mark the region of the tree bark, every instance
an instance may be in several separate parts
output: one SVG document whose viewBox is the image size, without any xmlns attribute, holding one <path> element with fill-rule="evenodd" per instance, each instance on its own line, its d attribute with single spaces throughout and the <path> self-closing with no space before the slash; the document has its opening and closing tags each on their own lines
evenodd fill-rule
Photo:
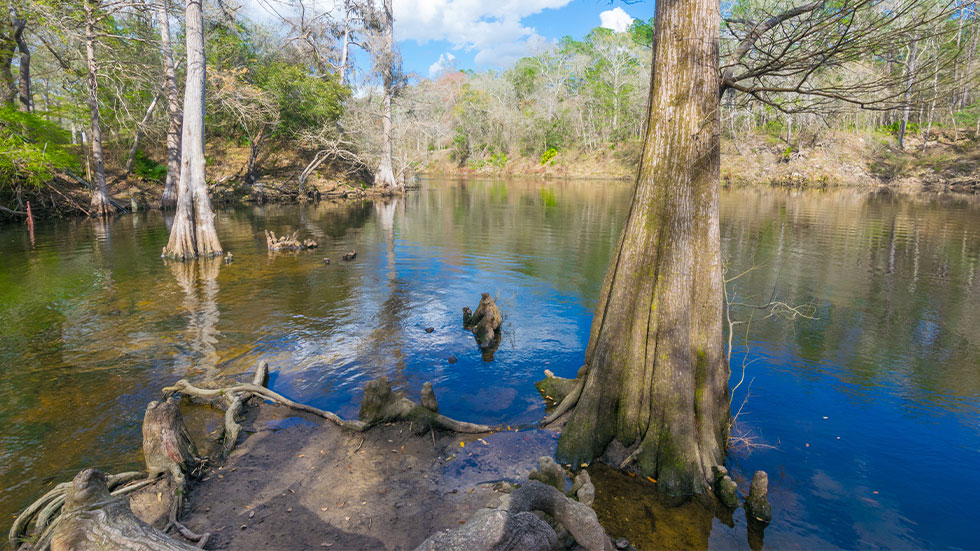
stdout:
<svg viewBox="0 0 980 551">
<path fill-rule="evenodd" d="M 119 179 L 125 179 L 131 172 L 143 133 L 143 130 L 149 122 L 155 109 L 159 99 L 159 93 L 153 99 L 147 108 L 142 119 L 138 124 L 135 131 L 134 139 L 127 156 L 123 174 Z"/>
<path fill-rule="evenodd" d="M 157 7 L 157 17 L 161 35 L 161 47 L 163 55 L 164 69 L 164 87 L 168 104 L 167 153 L 167 173 L 161 203 L 161 208 L 168 209 L 176 207 L 177 201 L 176 183 L 180 172 L 181 125 L 182 113 L 179 99 L 175 65 L 171 40 L 166 0 L 159 0 Z"/>
<path fill-rule="evenodd" d="M 27 23 L 26 18 L 20 17 L 15 3 L 11 2 L 9 11 L 11 22 L 13 26 L 13 37 L 20 55 L 19 65 L 18 102 L 19 109 L 23 112 L 29 112 L 33 111 L 33 106 L 30 65 L 31 59 L 31 55 L 28 43 L 24 37 L 24 31 Z"/>
<path fill-rule="evenodd" d="M 173 539 L 138 519 L 130 508 L 128 496 L 110 496 L 105 474 L 97 470 L 88 469 L 82 471 L 74 478 L 65 500 L 63 518 L 59 520 L 51 539 L 51 551 L 92 551 L 101 550 L 130 551 L 197 551 L 197 548 Z"/>
<path fill-rule="evenodd" d="M 395 63 L 393 36 L 393 21 L 392 0 L 383 0 L 382 14 L 383 38 L 382 51 L 380 55 L 385 56 L 381 66 L 383 86 L 382 127 L 382 154 L 378 170 L 375 175 L 375 187 L 393 190 L 399 186 L 395 179 L 392 167 L 392 99 L 394 91 Z"/>
<path fill-rule="evenodd" d="M 164 250 L 164 255 L 173 259 L 185 260 L 201 256 L 219 256 L 223 253 L 214 225 L 214 213 L 207 193 L 204 128 L 206 63 L 204 49 L 202 0 L 185 0 L 185 31 L 187 47 L 187 71 L 184 103 L 181 148 L 181 165 L 178 183 L 178 196 L 177 209 L 168 244 Z"/>
<path fill-rule="evenodd" d="M 108 195 L 104 164 L 104 157 L 98 99 L 97 59 L 95 49 L 95 11 L 98 6 L 98 0 L 85 0 L 84 8 L 85 12 L 85 40 L 87 67 L 88 102 L 90 113 L 90 134 L 89 138 L 93 163 L 92 184 L 92 194 L 90 212 L 93 216 L 105 217 L 111 214 L 113 208 Z"/>
<path fill-rule="evenodd" d="M 904 149 L 904 140 L 906 135 L 907 127 L 910 118 L 913 82 L 917 52 L 918 41 L 914 39 L 908 51 L 908 54 L 904 68 L 905 74 L 904 79 L 905 88 L 903 102 L 904 103 L 902 121 L 901 119 L 898 137 L 898 145 L 899 149 Z"/>
<path fill-rule="evenodd" d="M 608 272 L 593 321 L 580 390 L 565 399 L 574 404 L 558 443 L 559 460 L 576 465 L 598 458 L 615 439 L 633 451 L 623 465 L 659 480 L 659 488 L 671 494 L 703 493 L 707 488 L 712 466 L 724 462 L 730 419 L 727 363 L 722 338 L 722 284 L 719 227 L 720 130 L 719 107 L 719 6 L 716 0 L 662 0 L 657 2 L 648 128 L 631 208 L 616 256 Z"/>
<path fill-rule="evenodd" d="M 14 29 L 9 20 L 4 18 L 0 18 L 0 101 L 4 104 L 11 104 L 15 101 L 17 94 L 17 90 L 11 69 L 11 65 L 16 47 L 16 43 L 14 37 Z"/>
</svg>

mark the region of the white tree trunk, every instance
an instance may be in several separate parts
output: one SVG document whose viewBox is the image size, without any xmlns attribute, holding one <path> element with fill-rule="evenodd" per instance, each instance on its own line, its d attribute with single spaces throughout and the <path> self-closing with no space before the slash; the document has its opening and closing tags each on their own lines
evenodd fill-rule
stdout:
<svg viewBox="0 0 980 551">
<path fill-rule="evenodd" d="M 157 16 L 161 34 L 161 47 L 163 55 L 165 81 L 164 85 L 168 103 L 167 156 L 167 172 L 164 189 L 161 201 L 161 207 L 165 209 L 174 208 L 177 202 L 177 196 L 176 183 L 179 177 L 180 167 L 181 123 L 182 115 L 178 92 L 176 73 L 170 34 L 169 19 L 166 7 L 166 0 L 158 0 Z"/>
<path fill-rule="evenodd" d="M 177 259 L 184 260 L 200 256 L 215 256 L 223 254 L 214 225 L 214 215 L 207 192 L 204 129 L 206 64 L 204 49 L 202 0 L 185 0 L 185 27 L 187 58 L 187 73 L 184 102 L 182 133 L 181 163 L 178 190 L 177 211 L 168 244 L 163 255 Z"/>
<path fill-rule="evenodd" d="M 392 167 L 392 101 L 395 73 L 395 62 L 393 36 L 393 23 L 392 0 L 383 0 L 383 51 L 381 55 L 385 57 L 385 61 L 382 65 L 383 90 L 382 135 L 382 157 L 375 178 L 375 187 L 393 190 L 401 186 L 395 179 Z"/>
<path fill-rule="evenodd" d="M 108 216 L 112 210 L 112 206 L 108 196 L 104 165 L 104 155 L 103 151 L 98 98 L 97 63 L 95 49 L 95 10 L 99 0 L 85 0 L 85 38 L 87 69 L 88 102 L 90 111 L 90 139 L 92 158 L 94 164 L 92 178 L 91 216 Z"/>
</svg>

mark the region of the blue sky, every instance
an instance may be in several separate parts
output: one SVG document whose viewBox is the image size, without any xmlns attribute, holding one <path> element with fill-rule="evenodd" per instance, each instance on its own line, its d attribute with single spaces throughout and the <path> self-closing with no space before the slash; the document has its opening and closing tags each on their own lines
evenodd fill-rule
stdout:
<svg viewBox="0 0 980 551">
<path fill-rule="evenodd" d="M 422 77 L 434 76 L 446 68 L 471 69 L 506 68 L 519 58 L 540 51 L 566 34 L 580 39 L 590 30 L 603 24 L 611 28 L 622 27 L 632 18 L 648 19 L 653 16 L 654 1 L 650 0 L 624 2 L 620 0 L 393 0 L 396 21 L 395 32 L 403 58 L 404 70 Z M 245 14 L 255 20 L 271 23 L 275 20 L 267 8 L 278 0 L 240 0 L 245 9 Z M 320 6 L 328 3 L 318 0 Z"/>
</svg>

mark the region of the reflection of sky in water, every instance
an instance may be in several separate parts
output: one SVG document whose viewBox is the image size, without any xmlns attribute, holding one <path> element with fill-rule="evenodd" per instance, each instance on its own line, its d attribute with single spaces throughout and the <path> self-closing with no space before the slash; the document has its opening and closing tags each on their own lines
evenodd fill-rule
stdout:
<svg viewBox="0 0 980 551">
<path fill-rule="evenodd" d="M 199 381 L 244 378 L 260 359 L 273 364 L 272 386 L 286 396 L 355 417 L 363 383 L 383 373 L 415 398 L 424 381 L 433 381 L 442 413 L 477 422 L 518 425 L 537 422 L 544 408 L 531 383 L 546 369 L 572 377 L 582 362 L 595 301 L 628 205 L 630 188 L 616 183 L 440 182 L 395 203 L 249 208 L 219 214 L 219 234 L 235 262 L 163 264 L 157 254 L 168 235 L 163 217 L 157 212 L 117 217 L 105 225 L 86 220 L 52 221 L 37 225 L 38 248 L 31 252 L 21 227 L 0 227 L 0 422 L 10 429 L 0 436 L 0 514 L 8 515 L 43 490 L 42 478 L 67 479 L 81 466 L 96 465 L 115 471 L 138 462 L 139 425 L 144 407 L 163 385 L 185 376 Z M 730 191 L 722 196 L 722 239 L 731 274 L 757 267 L 735 283 L 742 302 L 764 302 L 772 293 L 789 304 L 814 303 L 817 320 L 753 320 L 746 381 L 735 394 L 735 408 L 751 393 L 739 419 L 741 431 L 772 447 L 734 453 L 735 473 L 748 478 L 754 469 L 768 470 L 775 519 L 764 535 L 767 547 L 976 547 L 969 512 L 980 484 L 980 332 L 977 327 L 980 245 L 977 208 L 967 203 L 912 201 L 842 192 Z M 484 471 L 495 453 L 523 457 L 553 444 L 545 433 L 502 433 L 487 449 L 475 444 L 455 467 L 481 479 L 505 478 L 513 473 Z M 483 291 L 495 294 L 504 316 L 504 338 L 492 362 L 483 362 L 472 335 L 461 327 L 461 307 L 475 307 Z M 749 548 L 743 515 L 726 520 L 685 509 L 677 518 L 712 531 L 686 539 L 693 547 Z M 268 255 L 261 232 L 265 229 L 314 236 L 322 245 L 315 253 Z M 732 371 L 739 375 L 745 348 L 737 338 Z M 358 259 L 346 264 L 339 257 L 354 248 Z"/>
</svg>

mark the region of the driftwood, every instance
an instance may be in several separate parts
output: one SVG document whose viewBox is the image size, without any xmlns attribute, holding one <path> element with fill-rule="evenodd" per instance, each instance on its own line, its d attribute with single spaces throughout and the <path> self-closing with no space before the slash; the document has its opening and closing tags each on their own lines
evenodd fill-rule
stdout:
<svg viewBox="0 0 980 551">
<path fill-rule="evenodd" d="M 481 509 L 463 526 L 435 534 L 418 546 L 415 551 L 550 551 L 569 547 L 582 548 L 588 551 L 612 551 L 613 545 L 598 521 L 596 514 L 588 505 L 573 500 L 551 486 L 531 480 L 505 498 L 500 507 L 493 509 Z M 564 545 L 555 529 L 532 512 L 541 511 L 549 516 L 574 539 L 572 546 Z"/>
<path fill-rule="evenodd" d="M 105 474 L 98 470 L 86 469 L 76 475 L 67 493 L 63 512 L 51 536 L 50 549 L 56 551 L 197 551 L 197 548 L 173 539 L 138 519 L 130 509 L 128 498 L 112 496 L 109 491 Z"/>
<path fill-rule="evenodd" d="M 265 234 L 267 241 L 267 246 L 270 251 L 289 251 L 313 249 L 318 247 L 318 243 L 314 240 L 310 238 L 300 241 L 298 237 L 298 231 L 288 236 L 284 235 L 277 238 L 274 232 L 265 229 Z"/>
</svg>

